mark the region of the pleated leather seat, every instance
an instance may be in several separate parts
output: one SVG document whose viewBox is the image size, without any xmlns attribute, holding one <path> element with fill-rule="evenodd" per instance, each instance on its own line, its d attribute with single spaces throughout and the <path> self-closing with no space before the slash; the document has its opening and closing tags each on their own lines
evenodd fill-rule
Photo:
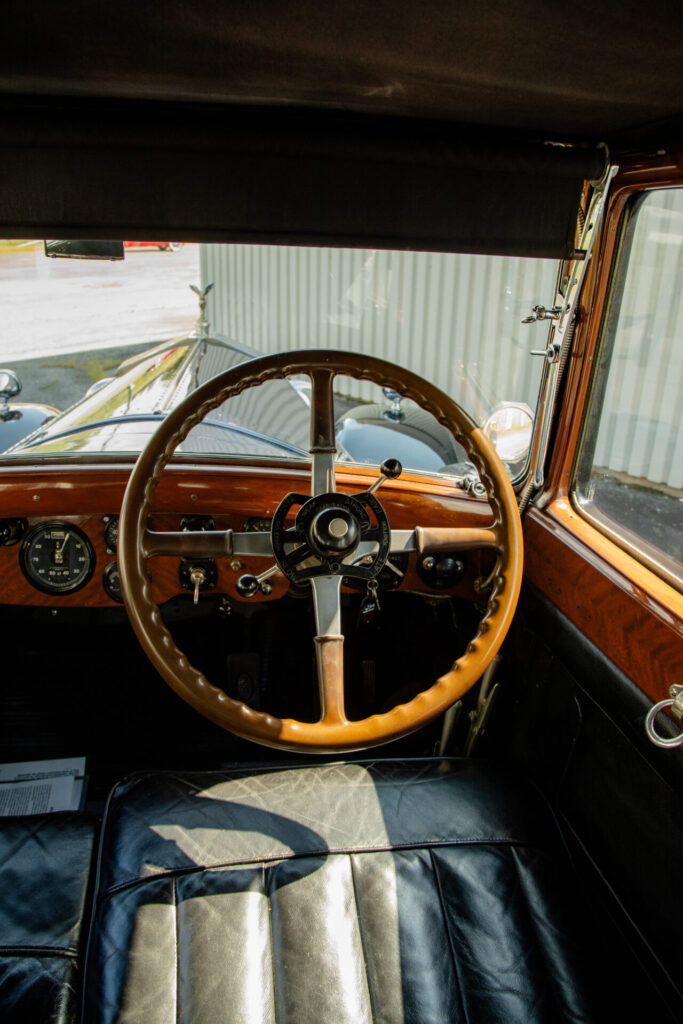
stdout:
<svg viewBox="0 0 683 1024">
<path fill-rule="evenodd" d="M 83 946 L 83 920 L 94 842 L 94 824 L 79 814 L 60 813 L 54 814 L 0 818 L 0 1021 L 4 1024 L 71 1024 L 80 1018 L 80 953 Z"/>
<path fill-rule="evenodd" d="M 606 1020 L 593 989 L 594 970 L 553 819 L 536 792 L 499 768 L 466 761 L 431 760 L 262 769 L 215 774 L 139 775 L 122 782 L 112 794 L 104 826 L 96 916 L 87 970 L 86 1022 L 139 1024 L 283 1024 L 352 1024 L 535 1022 Z"/>
</svg>

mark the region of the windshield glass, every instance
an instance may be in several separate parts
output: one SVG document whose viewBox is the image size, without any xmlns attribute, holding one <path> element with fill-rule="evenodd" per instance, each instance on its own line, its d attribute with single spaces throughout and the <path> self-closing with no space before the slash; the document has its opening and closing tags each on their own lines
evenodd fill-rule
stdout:
<svg viewBox="0 0 683 1024">
<path fill-rule="evenodd" d="M 376 356 L 414 371 L 443 389 L 486 429 L 514 478 L 523 468 L 543 362 L 529 351 L 544 348 L 547 324 L 521 324 L 536 303 L 552 305 L 558 268 L 555 261 L 470 255 L 256 245 L 124 242 L 124 260 L 47 258 L 42 241 L 0 242 L 0 296 L 4 319 L 1 366 L 21 380 L 21 395 L 7 393 L 0 447 L 6 457 L 138 453 L 159 421 L 191 391 L 218 373 L 256 355 L 302 348 L 332 348 Z M 467 471 L 464 452 L 431 416 L 385 388 L 339 376 L 335 384 L 338 458 L 375 465 L 388 457 L 398 457 L 407 469 L 456 475 Z M 301 457 L 308 451 L 309 381 L 305 378 L 273 382 L 226 402 L 187 437 L 182 450 L 210 456 Z"/>
</svg>

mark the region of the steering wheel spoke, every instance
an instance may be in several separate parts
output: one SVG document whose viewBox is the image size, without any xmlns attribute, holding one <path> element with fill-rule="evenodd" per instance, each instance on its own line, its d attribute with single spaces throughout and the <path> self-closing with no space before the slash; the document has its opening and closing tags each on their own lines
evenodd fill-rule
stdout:
<svg viewBox="0 0 683 1024">
<path fill-rule="evenodd" d="M 316 622 L 317 638 L 323 638 L 331 636 L 341 636 L 341 575 L 315 577 L 311 581 L 313 593 Z"/>
<path fill-rule="evenodd" d="M 480 548 L 491 548 L 500 550 L 502 546 L 502 537 L 497 527 L 487 528 L 474 528 L 462 527 L 458 528 L 442 527 L 415 527 L 416 550 L 421 554 L 468 550 Z"/>
<path fill-rule="evenodd" d="M 336 446 L 334 424 L 334 405 L 333 388 L 334 372 L 324 369 L 311 370 L 312 390 L 311 401 L 310 453 L 312 457 L 311 496 L 334 492 L 336 490 L 334 464 L 336 453 Z"/>
<path fill-rule="evenodd" d="M 467 527 L 456 528 L 448 527 L 417 527 L 413 530 L 392 530 L 390 552 L 394 554 L 416 551 L 421 554 L 432 554 L 482 548 L 501 550 L 503 546 L 503 538 L 497 525 L 491 528 Z"/>
<path fill-rule="evenodd" d="M 415 530 L 391 530 L 390 553 L 397 554 L 407 552 L 415 551 L 417 546 Z"/>
<path fill-rule="evenodd" d="M 157 531 L 145 530 L 142 537 L 142 547 L 146 557 L 161 556 L 216 558 L 229 557 L 233 552 L 233 531 Z"/>
<path fill-rule="evenodd" d="M 341 575 L 318 577 L 311 580 L 314 602 L 317 634 L 314 639 L 315 646 L 321 709 L 321 721 L 330 724 L 339 724 L 346 721 L 344 705 L 343 650 L 343 636 L 341 628 Z"/>
<path fill-rule="evenodd" d="M 320 722 L 330 725 L 342 725 L 347 721 L 344 702 L 343 667 L 343 636 L 315 637 L 316 654 L 321 710 Z"/>
<path fill-rule="evenodd" d="M 311 557 L 314 553 L 309 545 L 305 542 L 299 544 L 290 551 L 286 553 L 282 561 L 284 569 L 294 569 L 304 560 Z"/>
<path fill-rule="evenodd" d="M 145 557 L 163 556 L 207 558 L 220 558 L 236 556 L 271 556 L 273 552 L 270 532 L 254 532 L 238 533 L 231 530 L 221 531 L 154 531 L 146 529 L 142 534 L 141 545 Z"/>
<path fill-rule="evenodd" d="M 232 554 L 235 556 L 264 556 L 271 557 L 273 554 L 273 549 L 271 535 L 270 531 L 250 531 L 248 532 L 237 532 L 232 534 Z"/>
<path fill-rule="evenodd" d="M 324 453 L 312 453 L 312 470 L 311 493 L 314 496 L 326 493 L 331 493 L 336 491 L 335 471 L 334 464 L 335 457 L 334 454 Z"/>
</svg>

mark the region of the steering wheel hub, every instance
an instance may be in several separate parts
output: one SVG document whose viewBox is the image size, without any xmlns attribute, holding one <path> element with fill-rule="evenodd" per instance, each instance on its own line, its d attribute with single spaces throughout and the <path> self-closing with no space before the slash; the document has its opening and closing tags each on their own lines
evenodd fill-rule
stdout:
<svg viewBox="0 0 683 1024">
<path fill-rule="evenodd" d="M 387 561 L 390 545 L 391 531 L 385 511 L 376 497 L 368 491 L 353 495 L 336 492 L 328 492 L 312 497 L 292 492 L 285 496 L 276 510 L 271 527 L 271 538 L 274 555 L 278 566 L 291 582 L 300 584 L 320 576 L 336 575 L 368 581 L 378 576 Z M 352 558 L 360 544 L 364 545 L 361 557 Z M 300 505 L 291 526 L 291 511 Z"/>
<path fill-rule="evenodd" d="M 356 547 L 360 538 L 360 526 L 357 518 L 347 510 L 334 505 L 317 513 L 311 522 L 308 532 L 308 537 L 311 545 L 318 554 L 328 557 L 349 555 Z"/>
</svg>

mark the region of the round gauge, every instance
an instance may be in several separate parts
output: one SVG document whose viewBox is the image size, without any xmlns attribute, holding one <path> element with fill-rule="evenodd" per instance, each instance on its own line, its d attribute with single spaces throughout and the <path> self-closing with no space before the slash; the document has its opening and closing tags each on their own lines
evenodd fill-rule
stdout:
<svg viewBox="0 0 683 1024">
<path fill-rule="evenodd" d="M 108 596 L 113 600 L 119 603 L 123 603 L 123 599 L 120 586 L 119 571 L 117 562 L 113 562 L 107 565 L 103 573 L 103 586 Z"/>
<path fill-rule="evenodd" d="M 39 525 L 28 534 L 22 544 L 20 555 L 20 562 L 23 573 L 33 586 L 47 593 L 58 594 L 70 593 L 83 587 L 91 577 L 94 569 L 95 559 L 93 547 L 84 533 L 76 527 L 59 521 Z"/>
<path fill-rule="evenodd" d="M 104 538 L 108 553 L 115 553 L 117 549 L 119 518 L 118 516 L 111 516 L 106 523 L 104 531 Z"/>
</svg>

